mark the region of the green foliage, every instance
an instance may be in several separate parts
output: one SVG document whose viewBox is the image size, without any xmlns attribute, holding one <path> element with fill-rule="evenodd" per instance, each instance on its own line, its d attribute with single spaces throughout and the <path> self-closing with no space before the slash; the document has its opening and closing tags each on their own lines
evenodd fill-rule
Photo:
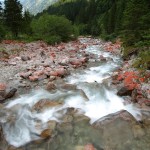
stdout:
<svg viewBox="0 0 150 150">
<path fill-rule="evenodd" d="M 134 44 L 140 41 L 144 40 L 143 37 L 145 31 L 150 30 L 150 8 L 149 4 L 147 0 L 131 0 L 133 1 L 128 1 L 124 14 L 124 20 L 123 24 L 125 32 L 124 37 L 125 37 L 124 39 L 127 46 L 136 45 Z"/>
<path fill-rule="evenodd" d="M 78 29 L 80 35 L 86 35 L 87 33 L 87 25 L 85 24 L 79 24 L 77 25 Z"/>
<path fill-rule="evenodd" d="M 2 3 L 0 1 L 0 22 L 2 22 L 3 16 L 3 12 Z"/>
<path fill-rule="evenodd" d="M 31 35 L 32 31 L 31 27 L 32 15 L 28 12 L 30 11 L 25 11 L 23 17 L 23 24 L 22 22 L 23 30 L 22 29 L 23 33 L 28 34 L 26 35 Z"/>
<path fill-rule="evenodd" d="M 33 32 L 33 34 L 37 39 L 46 40 L 44 41 L 49 41 L 48 43 L 57 42 L 61 41 L 59 40 L 66 41 L 70 39 L 70 38 L 73 33 L 73 26 L 72 26 L 70 21 L 64 17 L 62 16 L 58 16 L 45 14 L 38 19 L 33 20 L 31 24 Z"/>
<path fill-rule="evenodd" d="M 72 39 L 77 39 L 77 37 L 78 37 L 80 33 L 79 34 L 79 29 L 77 25 L 74 25 L 73 28 L 73 32 Z"/>
<path fill-rule="evenodd" d="M 57 44 L 61 42 L 61 37 L 56 35 L 52 35 L 54 36 L 49 36 L 44 38 L 44 41 L 48 44 L 52 45 Z"/>
<path fill-rule="evenodd" d="M 5 0 L 4 2 L 5 6 L 4 13 L 5 23 L 7 27 L 8 27 L 15 37 L 17 37 L 20 30 L 21 30 L 22 24 L 22 6 L 18 0 Z"/>
<path fill-rule="evenodd" d="M 103 34 L 102 33 L 100 37 L 106 41 L 114 41 L 112 40 L 116 39 L 117 35 L 114 33 L 109 35 Z"/>
<path fill-rule="evenodd" d="M 134 65 L 133 63 L 134 67 L 136 67 L 142 70 L 149 69 L 150 71 L 150 49 L 148 50 L 146 50 L 139 53 L 138 57 L 134 63 Z"/>
<path fill-rule="evenodd" d="M 1 41 L 1 40 L 5 38 L 6 32 L 6 31 L 3 25 L 1 23 L 0 26 L 0 43 Z"/>
</svg>

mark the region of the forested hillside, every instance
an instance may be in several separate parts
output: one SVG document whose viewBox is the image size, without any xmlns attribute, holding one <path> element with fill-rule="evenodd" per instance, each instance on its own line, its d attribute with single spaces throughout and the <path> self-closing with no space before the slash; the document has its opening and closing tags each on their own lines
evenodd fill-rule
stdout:
<svg viewBox="0 0 150 150">
<path fill-rule="evenodd" d="M 133 1 L 127 0 L 88 0 L 90 1 L 84 0 L 72 0 L 68 1 L 66 0 L 62 0 L 57 3 L 56 4 L 51 6 L 46 10 L 41 14 L 45 13 L 46 13 L 58 15 L 64 15 L 75 24 L 79 25 L 79 26 L 83 33 L 85 33 L 95 35 L 107 35 L 118 36 L 118 34 L 130 34 L 133 38 L 135 37 L 136 38 L 134 42 L 136 42 L 144 38 L 146 41 L 146 37 L 149 33 L 148 30 L 150 30 L 149 28 L 150 24 L 150 5 L 149 0 L 131 0 Z M 133 44 L 130 38 L 128 42 L 128 45 Z"/>
</svg>

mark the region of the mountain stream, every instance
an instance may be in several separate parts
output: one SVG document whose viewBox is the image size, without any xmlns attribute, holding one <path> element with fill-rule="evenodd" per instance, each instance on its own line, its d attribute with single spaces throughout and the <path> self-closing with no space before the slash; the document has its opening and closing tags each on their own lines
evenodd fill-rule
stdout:
<svg viewBox="0 0 150 150">
<path fill-rule="evenodd" d="M 1 117 L 1 121 L 3 124 L 3 131 L 7 142 L 15 147 L 20 147 L 26 150 L 88 150 L 88 146 L 93 148 L 89 150 L 126 150 L 128 149 L 135 150 L 142 148 L 138 144 L 139 137 L 137 140 L 131 130 L 133 123 L 119 119 L 114 122 L 103 125 L 103 129 L 97 128 L 93 125 L 99 122 L 100 117 L 101 119 L 109 115 L 111 119 L 111 114 L 125 110 L 131 114 L 137 120 L 139 120 L 141 116 L 140 110 L 131 104 L 125 105 L 124 103 L 124 99 L 116 95 L 117 89 L 116 89 L 110 85 L 111 77 L 115 71 L 121 66 L 122 62 L 120 56 L 104 51 L 101 45 L 93 45 L 86 48 L 86 52 L 94 54 L 98 57 L 102 56 L 106 58 L 107 61 L 101 62 L 91 62 L 94 60 L 90 60 L 92 65 L 86 69 L 73 72 L 69 76 L 64 79 L 66 84 L 73 85 L 71 89 L 63 89 L 59 88 L 51 92 L 42 89 L 33 91 L 29 94 L 23 95 L 16 99 L 11 101 L 6 105 L 6 109 L 10 109 L 5 117 Z M 34 106 L 43 99 L 47 99 L 49 101 L 53 100 L 55 106 L 51 107 L 47 107 L 43 109 L 40 108 L 35 110 Z M 88 43 L 88 38 L 83 38 L 80 42 Z M 41 137 L 49 136 L 51 133 L 51 138 L 42 139 Z M 142 150 L 148 150 L 148 145 Z"/>
</svg>

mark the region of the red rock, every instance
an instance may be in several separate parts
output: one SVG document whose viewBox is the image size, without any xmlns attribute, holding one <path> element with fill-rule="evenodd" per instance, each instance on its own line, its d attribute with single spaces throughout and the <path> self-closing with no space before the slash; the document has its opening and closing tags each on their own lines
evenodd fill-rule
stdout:
<svg viewBox="0 0 150 150">
<path fill-rule="evenodd" d="M 32 73 L 30 70 L 29 72 L 23 73 L 25 72 L 20 73 L 20 77 L 25 78 L 25 79 L 29 77 Z"/>
<path fill-rule="evenodd" d="M 88 58 L 84 57 L 82 58 L 80 58 L 80 60 L 82 63 L 86 63 L 88 60 Z"/>
<path fill-rule="evenodd" d="M 84 150 L 96 150 L 92 144 L 88 144 L 84 146 Z"/>
<path fill-rule="evenodd" d="M 62 46 L 58 46 L 57 48 L 58 50 L 62 50 L 66 48 L 65 47 L 63 44 Z"/>
<path fill-rule="evenodd" d="M 58 76 L 58 73 L 55 71 L 50 71 L 50 76 Z"/>
<path fill-rule="evenodd" d="M 46 71 L 50 71 L 53 70 L 49 67 L 46 67 L 45 69 Z"/>
<path fill-rule="evenodd" d="M 33 82 L 38 80 L 39 77 L 35 75 L 33 76 L 29 76 L 29 80 Z"/>
<path fill-rule="evenodd" d="M 0 84 L 0 91 L 5 91 L 7 86 L 5 85 L 7 84 L 1 83 Z"/>
<path fill-rule="evenodd" d="M 57 75 L 57 76 L 61 76 L 59 77 L 66 75 L 67 73 L 67 71 L 63 68 L 58 68 L 60 69 L 56 69 Z"/>
<path fill-rule="evenodd" d="M 38 76 L 38 80 L 43 80 L 47 78 L 47 75 L 43 74 L 43 75 Z"/>
<path fill-rule="evenodd" d="M 56 54 L 54 53 L 50 53 L 50 56 L 54 58 L 56 57 Z"/>
<path fill-rule="evenodd" d="M 71 59 L 70 62 L 71 66 L 72 65 L 80 66 L 82 64 L 79 59 Z"/>
<path fill-rule="evenodd" d="M 34 71 L 33 75 L 38 76 L 40 76 L 44 74 L 44 71 L 43 70 L 40 70 L 35 72 Z"/>
</svg>

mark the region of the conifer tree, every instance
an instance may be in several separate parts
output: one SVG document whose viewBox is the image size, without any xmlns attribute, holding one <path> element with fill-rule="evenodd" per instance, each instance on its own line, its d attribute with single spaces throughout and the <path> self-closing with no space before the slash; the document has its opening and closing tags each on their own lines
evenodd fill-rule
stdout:
<svg viewBox="0 0 150 150">
<path fill-rule="evenodd" d="M 0 1 L 0 22 L 2 22 L 3 16 L 3 12 L 2 3 Z"/>
<path fill-rule="evenodd" d="M 25 11 L 23 17 L 23 32 L 27 34 L 31 34 L 31 26 L 29 25 L 31 25 L 32 17 L 32 16 L 29 11 Z"/>
<path fill-rule="evenodd" d="M 21 32 L 22 22 L 22 6 L 18 0 L 5 0 L 4 2 L 5 6 L 4 11 L 5 23 L 6 25 L 10 30 L 15 37 L 17 37 L 19 32 L 20 30 Z"/>
</svg>

